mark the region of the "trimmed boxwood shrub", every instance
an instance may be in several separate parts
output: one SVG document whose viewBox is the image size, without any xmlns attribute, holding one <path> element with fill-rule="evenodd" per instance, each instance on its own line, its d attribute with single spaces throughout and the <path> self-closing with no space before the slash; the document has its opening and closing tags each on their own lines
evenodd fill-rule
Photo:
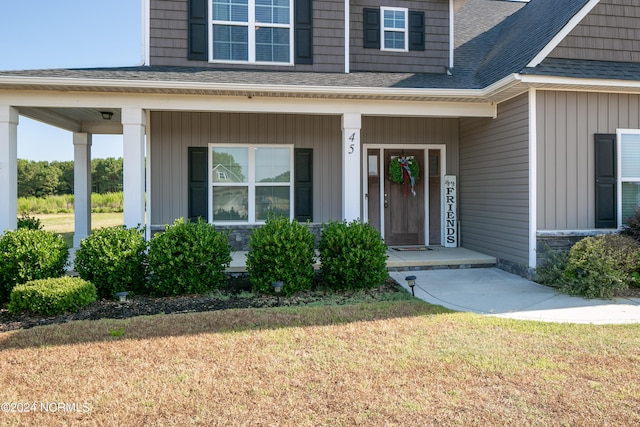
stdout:
<svg viewBox="0 0 640 427">
<path fill-rule="evenodd" d="M 387 249 L 378 231 L 368 224 L 360 221 L 353 221 L 349 223 L 343 222 L 331 222 L 323 226 L 322 236 L 319 245 L 319 250 L 321 262 L 321 269 L 324 282 L 332 288 L 353 290 L 370 288 L 382 285 L 388 276 L 386 261 L 387 257 L 386 253 Z"/>
<path fill-rule="evenodd" d="M 95 285 L 99 296 L 103 298 L 111 298 L 119 291 L 130 291 L 141 293 L 146 292 L 147 265 L 146 254 L 147 244 L 141 228 L 127 228 L 120 226 L 96 229 L 86 238 L 81 241 L 80 246 L 75 254 L 74 267 L 82 279 L 89 281 Z"/>
<path fill-rule="evenodd" d="M 228 242 L 229 232 L 222 232 L 216 231 L 214 226 L 205 222 L 200 219 L 196 222 L 186 222 L 182 219 L 178 219 L 162 233 L 156 234 L 151 241 L 149 246 L 148 261 L 151 274 L 151 292 L 158 295 L 176 295 L 202 293 L 216 289 L 225 283 L 225 271 L 231 261 L 231 248 Z"/>
<path fill-rule="evenodd" d="M 260 292 L 273 293 L 272 282 L 283 281 L 282 294 L 288 296 L 300 291 L 309 289 L 314 275 L 314 251 L 315 239 L 308 227 L 285 217 L 276 217 L 270 216 L 262 227 L 253 230 L 248 243 L 249 249 L 246 266 L 253 289 Z"/>
<path fill-rule="evenodd" d="M 617 234 L 604 234 L 582 239 L 571 248 L 568 261 L 559 287 L 561 291 L 574 295 L 578 295 L 588 298 L 612 298 L 617 291 L 627 289 L 634 280 L 633 275 L 638 266 L 638 258 L 639 244 L 632 238 Z"/>
<path fill-rule="evenodd" d="M 13 231 L 7 231 L 0 239 L 0 301 L 6 301 L 15 285 L 25 283 L 32 280 L 63 276 L 68 257 L 68 250 L 62 236 L 46 231 L 23 228 Z"/>
<path fill-rule="evenodd" d="M 36 280 L 15 286 L 10 295 L 8 310 L 13 313 L 27 312 L 45 315 L 55 315 L 70 311 L 75 311 L 95 301 L 97 297 L 96 289 L 94 285 L 82 279 L 67 276 L 63 277 Z"/>
</svg>

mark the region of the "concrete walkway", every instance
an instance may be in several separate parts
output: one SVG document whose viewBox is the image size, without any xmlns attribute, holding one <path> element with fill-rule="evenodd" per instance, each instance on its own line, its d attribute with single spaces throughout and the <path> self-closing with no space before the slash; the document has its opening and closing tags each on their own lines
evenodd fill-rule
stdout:
<svg viewBox="0 0 640 427">
<path fill-rule="evenodd" d="M 453 310 L 464 311 L 513 319 L 573 323 L 604 324 L 617 324 L 640 323 L 640 298 L 620 298 L 612 300 L 586 299 L 564 295 L 551 288 L 546 287 L 496 268 L 466 268 L 415 271 L 389 272 L 393 278 L 410 292 L 405 277 L 409 275 L 416 275 L 415 296 L 430 303 L 440 305 Z"/>
</svg>

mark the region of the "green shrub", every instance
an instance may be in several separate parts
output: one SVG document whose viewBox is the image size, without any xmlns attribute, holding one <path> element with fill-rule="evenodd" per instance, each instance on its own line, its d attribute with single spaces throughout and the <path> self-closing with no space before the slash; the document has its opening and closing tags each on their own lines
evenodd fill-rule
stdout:
<svg viewBox="0 0 640 427">
<path fill-rule="evenodd" d="M 25 283 L 32 280 L 63 276 L 68 257 L 68 250 L 62 237 L 54 233 L 42 230 L 19 229 L 14 231 L 7 231 L 0 239 L 0 301 L 6 301 L 11 291 L 15 285 Z"/>
<path fill-rule="evenodd" d="M 26 212 L 21 215 L 17 220 L 17 228 L 20 229 L 40 230 L 44 227 L 41 222 L 38 218 L 32 217 Z"/>
<path fill-rule="evenodd" d="M 582 239 L 571 248 L 567 265 L 565 269 L 563 280 L 560 286 L 560 290 L 569 294 L 578 295 L 588 298 L 612 298 L 617 291 L 626 289 L 633 281 L 633 274 L 637 269 L 639 244 L 631 238 L 617 234 L 606 234 Z"/>
<path fill-rule="evenodd" d="M 567 249 L 551 248 L 549 245 L 545 244 L 544 252 L 540 256 L 540 267 L 537 268 L 535 272 L 535 281 L 544 285 L 556 288 L 560 287 L 565 279 L 565 270 L 569 261 L 569 250 Z"/>
<path fill-rule="evenodd" d="M 151 288 L 153 293 L 160 295 L 173 295 L 202 293 L 216 289 L 225 283 L 225 270 L 231 262 L 231 249 L 228 243 L 228 232 L 217 232 L 214 226 L 201 220 L 197 222 L 186 222 L 182 219 L 178 219 L 162 233 L 156 234 L 150 243 L 148 256 L 149 268 L 151 272 Z"/>
<path fill-rule="evenodd" d="M 314 250 L 315 238 L 307 227 L 285 217 L 274 217 L 270 215 L 263 227 L 254 229 L 249 240 L 249 250 L 246 264 L 253 290 L 268 293 L 273 293 L 272 283 L 281 280 L 284 284 L 281 292 L 285 295 L 291 295 L 296 292 L 309 289 L 314 275 Z"/>
<path fill-rule="evenodd" d="M 386 265 L 387 249 L 378 231 L 368 224 L 360 221 L 354 221 L 349 223 L 343 222 L 331 222 L 323 227 L 319 248 L 323 279 L 331 288 L 338 289 L 355 290 L 376 287 L 382 285 L 388 276 Z"/>
<path fill-rule="evenodd" d="M 74 264 L 76 270 L 82 279 L 89 281 L 95 285 L 99 296 L 103 298 L 111 298 L 119 291 L 131 291 L 141 293 L 146 291 L 147 264 L 146 257 L 147 243 L 143 234 L 143 229 L 137 228 L 126 228 L 121 226 L 102 228 L 94 231 L 86 238 L 81 241 L 80 246 L 76 252 Z"/>
<path fill-rule="evenodd" d="M 640 209 L 636 209 L 634 216 L 625 219 L 625 224 L 622 229 L 621 234 L 628 236 L 639 242 L 640 242 Z"/>
<path fill-rule="evenodd" d="M 96 301 L 97 295 L 95 286 L 89 282 L 79 278 L 65 277 L 35 280 L 15 286 L 10 295 L 10 301 L 8 305 L 8 310 L 13 313 L 27 312 L 45 315 L 54 315 L 76 310 Z"/>
</svg>

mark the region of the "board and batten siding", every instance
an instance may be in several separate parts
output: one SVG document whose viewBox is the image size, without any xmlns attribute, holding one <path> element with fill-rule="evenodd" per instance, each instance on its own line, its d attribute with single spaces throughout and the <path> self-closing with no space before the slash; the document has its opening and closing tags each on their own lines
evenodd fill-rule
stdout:
<svg viewBox="0 0 640 427">
<path fill-rule="evenodd" d="M 551 53 L 549 57 L 572 59 L 630 62 L 640 62 L 640 2 L 636 0 L 601 0 L 594 8 Z"/>
<path fill-rule="evenodd" d="M 579 92 L 537 91 L 537 166 L 538 207 L 537 212 L 538 230 L 591 230 L 595 228 L 595 184 L 594 135 L 600 133 L 616 134 L 616 129 L 640 129 L 640 95 Z"/>
<path fill-rule="evenodd" d="M 344 2 L 337 0 L 313 0 L 313 65 L 305 65 L 301 64 L 290 66 L 219 63 L 211 63 L 204 61 L 188 60 L 187 0 L 178 1 L 170 0 L 151 0 L 150 21 L 150 66 L 161 66 L 202 67 L 224 69 L 256 69 L 290 71 L 339 72 L 344 72 Z"/>
<path fill-rule="evenodd" d="M 362 117 L 361 140 L 363 144 L 398 144 L 402 145 L 419 144 L 446 144 L 447 174 L 457 174 L 458 168 L 458 119 L 422 118 L 396 117 Z"/>
<path fill-rule="evenodd" d="M 498 105 L 498 115 L 496 119 L 478 118 L 462 118 L 460 128 L 460 171 L 458 181 L 459 220 L 461 221 L 461 243 L 463 247 L 491 255 L 511 263 L 527 266 L 529 262 L 529 194 L 528 174 L 529 168 L 528 142 L 529 136 L 528 113 L 528 95 L 524 94 Z"/>
<path fill-rule="evenodd" d="M 313 167 L 314 221 L 318 223 L 341 219 L 341 148 L 342 140 L 340 116 L 321 116 L 274 114 L 216 113 L 202 112 L 152 112 L 150 122 L 151 158 L 151 226 L 171 224 L 175 219 L 188 216 L 188 147 L 207 147 L 209 143 L 226 144 L 292 144 L 297 148 L 313 148 Z"/>
</svg>

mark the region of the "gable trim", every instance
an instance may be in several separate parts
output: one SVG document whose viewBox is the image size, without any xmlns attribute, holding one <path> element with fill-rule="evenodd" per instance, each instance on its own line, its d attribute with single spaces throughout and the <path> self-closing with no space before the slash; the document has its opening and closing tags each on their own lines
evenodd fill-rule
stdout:
<svg viewBox="0 0 640 427">
<path fill-rule="evenodd" d="M 630 92 L 637 93 L 640 88 L 640 81 L 636 80 L 622 80 L 591 78 L 565 77 L 523 74 L 519 74 L 518 78 L 522 83 L 533 86 L 538 86 L 551 89 L 562 89 L 563 87 L 569 90 L 600 91 Z"/>
<path fill-rule="evenodd" d="M 561 41 L 565 39 L 568 35 L 591 11 L 599 2 L 601 0 L 590 0 L 577 14 L 573 16 L 561 31 L 557 33 L 545 47 L 527 64 L 527 67 L 535 67 L 543 61 L 558 45 Z"/>
</svg>

